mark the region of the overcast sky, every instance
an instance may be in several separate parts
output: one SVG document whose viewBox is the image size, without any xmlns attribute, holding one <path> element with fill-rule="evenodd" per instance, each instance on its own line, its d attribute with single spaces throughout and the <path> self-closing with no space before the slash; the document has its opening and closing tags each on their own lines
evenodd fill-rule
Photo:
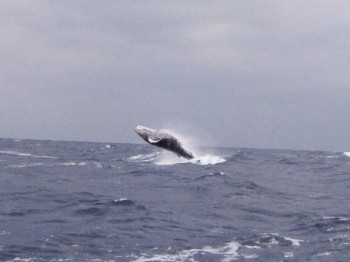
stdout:
<svg viewBox="0 0 350 262">
<path fill-rule="evenodd" d="M 350 2 L 334 0 L 252 1 L 246 0 L 224 1 L 21 1 L 1 1 L 0 18 L 1 37 L 0 42 L 0 137 L 143 143 L 131 128 L 135 123 L 155 128 L 171 128 L 197 139 L 203 145 L 242 147 L 350 151 Z"/>
</svg>

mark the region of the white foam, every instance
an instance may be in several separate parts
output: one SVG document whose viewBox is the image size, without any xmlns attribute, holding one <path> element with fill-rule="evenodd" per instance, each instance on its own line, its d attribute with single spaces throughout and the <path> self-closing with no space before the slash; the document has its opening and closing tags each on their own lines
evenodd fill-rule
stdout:
<svg viewBox="0 0 350 262">
<path fill-rule="evenodd" d="M 285 240 L 290 241 L 291 241 L 293 246 L 300 246 L 300 243 L 304 241 L 304 240 L 290 238 L 288 237 L 284 237 Z"/>
<path fill-rule="evenodd" d="M 206 254 L 206 253 L 215 255 L 219 255 L 223 256 L 221 262 L 228 262 L 237 259 L 239 255 L 237 251 L 241 245 L 236 242 L 231 242 L 221 247 L 216 248 L 209 246 L 204 246 L 203 248 L 199 249 L 183 250 L 178 252 L 174 254 L 157 254 L 151 257 L 146 257 L 146 255 L 142 255 L 142 256 L 137 258 L 134 262 L 161 261 L 165 261 L 169 262 L 176 261 L 195 261 L 195 255 L 200 254 Z"/>
<path fill-rule="evenodd" d="M 62 163 L 59 165 L 64 166 L 74 166 L 77 164 L 74 162 L 64 162 L 66 163 Z"/>
<path fill-rule="evenodd" d="M 121 198 L 119 199 L 115 199 L 114 201 L 115 203 L 128 201 L 128 199 L 126 198 Z"/>
<path fill-rule="evenodd" d="M 255 259 L 259 257 L 257 254 L 254 254 L 250 255 L 243 255 L 244 259 Z M 231 261 L 230 259 L 229 261 Z"/>
<path fill-rule="evenodd" d="M 88 163 L 84 162 L 76 162 L 71 161 L 62 163 L 58 164 L 61 166 L 84 166 Z"/>
<path fill-rule="evenodd" d="M 153 152 L 155 153 L 145 154 L 141 154 L 130 157 L 126 159 L 127 161 L 134 162 L 149 162 L 157 160 L 159 155 L 160 155 L 160 152 Z"/>
<path fill-rule="evenodd" d="M 57 159 L 57 157 L 48 156 L 34 155 L 28 153 L 24 153 L 12 151 L 0 151 L 0 154 L 3 154 L 15 156 L 21 156 L 37 158 L 42 158 L 53 159 Z"/>
<path fill-rule="evenodd" d="M 128 160 L 137 160 L 144 156 L 145 155 L 140 154 L 140 155 L 133 156 L 128 158 Z"/>
<path fill-rule="evenodd" d="M 295 255 L 291 252 L 286 252 L 285 254 L 284 252 L 284 257 L 287 258 L 295 257 L 293 256 Z"/>
<path fill-rule="evenodd" d="M 326 156 L 327 160 L 328 159 L 338 158 L 338 156 Z"/>
<path fill-rule="evenodd" d="M 69 161 L 71 162 L 57 163 L 52 164 L 38 163 L 33 163 L 17 165 L 9 165 L 8 168 L 22 168 L 33 167 L 44 166 L 51 167 L 59 165 L 60 166 L 85 166 L 88 164 L 85 162 L 77 162 Z"/>
<path fill-rule="evenodd" d="M 254 246 L 246 245 L 245 248 L 252 249 L 261 249 L 261 247 L 259 246 Z"/>
<path fill-rule="evenodd" d="M 334 219 L 340 221 L 347 221 L 350 219 L 343 217 L 339 216 L 341 217 L 331 216 L 326 216 L 322 218 L 327 220 L 331 219 Z"/>
<path fill-rule="evenodd" d="M 23 258 L 17 257 L 12 260 L 7 261 L 9 262 L 29 262 L 34 260 L 34 258 Z"/>
<path fill-rule="evenodd" d="M 328 252 L 323 252 L 325 253 L 320 253 L 314 256 L 317 256 L 315 257 L 324 256 L 328 256 L 332 253 Z"/>
<path fill-rule="evenodd" d="M 343 154 L 346 156 L 350 157 L 350 152 L 344 152 Z"/>
<path fill-rule="evenodd" d="M 270 248 L 271 245 L 278 245 L 279 243 L 279 242 L 276 238 L 272 238 L 268 244 Z"/>
<path fill-rule="evenodd" d="M 270 248 L 271 245 L 277 245 L 279 244 L 279 240 L 277 239 L 281 238 L 292 243 L 292 246 L 300 246 L 301 242 L 304 242 L 304 240 L 296 239 L 293 238 L 280 236 L 278 233 L 264 233 L 263 236 L 267 237 L 272 236 L 272 238 L 268 244 Z"/>
<path fill-rule="evenodd" d="M 14 165 L 10 165 L 9 168 L 20 168 L 33 167 L 42 166 L 45 164 L 41 163 L 30 163 L 30 164 Z"/>
<path fill-rule="evenodd" d="M 328 241 L 333 242 L 343 240 L 347 240 L 348 236 L 347 234 L 341 234 L 337 235 L 328 239 L 330 240 Z"/>
</svg>

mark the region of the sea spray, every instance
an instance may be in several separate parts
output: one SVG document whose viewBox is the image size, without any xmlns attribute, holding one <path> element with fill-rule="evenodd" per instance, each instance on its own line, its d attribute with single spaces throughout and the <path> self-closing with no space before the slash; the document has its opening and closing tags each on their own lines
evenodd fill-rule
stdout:
<svg viewBox="0 0 350 262">
<path fill-rule="evenodd" d="M 212 165 L 225 162 L 225 159 L 220 156 L 213 154 L 208 154 L 208 152 L 204 152 L 203 148 L 199 147 L 195 141 L 198 140 L 191 137 L 180 134 L 176 131 L 167 129 L 161 129 L 160 131 L 168 132 L 174 135 L 180 142 L 185 149 L 193 153 L 194 157 L 193 159 L 189 160 L 184 159 L 177 156 L 168 152 L 163 152 L 155 162 L 158 165 L 171 165 L 183 163 L 189 163 L 203 165 Z"/>
</svg>

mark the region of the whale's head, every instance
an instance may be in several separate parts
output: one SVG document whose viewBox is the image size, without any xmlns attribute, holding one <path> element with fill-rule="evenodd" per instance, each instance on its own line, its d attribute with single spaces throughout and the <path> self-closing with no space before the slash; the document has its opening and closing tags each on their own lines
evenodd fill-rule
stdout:
<svg viewBox="0 0 350 262">
<path fill-rule="evenodd" d="M 154 138 L 157 137 L 157 131 L 153 129 L 149 128 L 140 125 L 136 125 L 133 127 L 136 133 L 143 138 L 146 142 L 150 142 L 150 138 Z"/>
</svg>

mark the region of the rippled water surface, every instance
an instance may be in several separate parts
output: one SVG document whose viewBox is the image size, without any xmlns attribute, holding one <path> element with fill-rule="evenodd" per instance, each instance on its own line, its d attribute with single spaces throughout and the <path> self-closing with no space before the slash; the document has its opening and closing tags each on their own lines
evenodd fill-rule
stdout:
<svg viewBox="0 0 350 262">
<path fill-rule="evenodd" d="M 0 139 L 0 261 L 319 261 L 347 261 L 350 256 L 350 154 L 345 152 L 290 151 L 224 148 L 204 148 L 195 160 L 188 162 L 146 144 L 141 145 Z"/>
</svg>

